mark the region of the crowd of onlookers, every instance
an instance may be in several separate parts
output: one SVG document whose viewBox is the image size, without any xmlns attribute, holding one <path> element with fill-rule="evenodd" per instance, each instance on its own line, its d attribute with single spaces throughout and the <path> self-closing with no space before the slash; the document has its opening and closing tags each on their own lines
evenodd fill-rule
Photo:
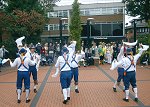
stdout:
<svg viewBox="0 0 150 107">
<path fill-rule="evenodd" d="M 83 42 L 81 44 L 81 51 L 82 49 L 85 53 L 85 58 L 84 58 L 86 61 L 86 65 L 93 65 L 94 63 L 94 58 L 99 58 L 99 64 L 103 64 L 105 63 L 112 64 L 110 63 L 114 60 L 112 59 L 116 59 L 121 47 L 121 44 L 117 44 L 114 42 L 109 43 L 101 42 L 100 41 L 97 45 L 94 41 L 92 44 L 92 47 L 88 49 L 89 48 L 85 48 L 85 46 Z M 44 57 L 45 59 L 46 60 L 51 59 L 51 62 L 53 62 L 55 57 L 58 57 L 60 54 L 60 47 L 59 43 L 55 42 L 56 43 L 50 43 L 52 42 L 43 44 L 39 43 L 36 44 L 35 43 L 36 51 L 40 56 L 41 54 L 41 58 Z M 4 44 L 0 49 L 0 62 L 3 62 L 2 61 L 2 59 L 4 59 L 8 58 L 8 55 L 9 53 L 7 49 L 6 50 Z M 25 44 L 24 46 L 28 52 L 30 46 L 33 45 L 35 45 L 32 43 L 30 44 Z M 145 59 L 142 60 L 147 60 L 149 56 L 150 55 L 146 55 Z M 0 66 L 2 66 L 2 64 L 0 63 Z"/>
<path fill-rule="evenodd" d="M 91 60 L 94 58 L 99 58 L 99 64 L 103 64 L 106 63 L 111 64 L 111 63 L 114 58 L 116 59 L 118 54 L 121 47 L 121 45 L 120 43 L 117 47 L 117 44 L 115 42 L 107 43 L 103 42 L 99 42 L 99 43 L 97 46 L 96 43 L 93 42 L 92 45 L 92 47 L 88 49 L 89 48 L 84 48 L 82 45 L 82 49 L 85 53 L 85 58 L 87 61 L 87 63 L 89 59 L 89 62 L 90 63 L 95 63 Z M 93 65 L 91 64 L 89 64 L 89 65 Z M 92 58 L 90 59 L 88 58 Z"/>
<path fill-rule="evenodd" d="M 84 50 L 85 54 L 85 58 L 87 62 L 87 65 L 93 65 L 94 63 L 94 58 L 97 58 L 95 59 L 99 58 L 99 64 L 103 64 L 106 63 L 111 64 L 114 59 L 117 59 L 117 57 L 120 51 L 122 44 L 120 44 L 113 42 L 107 43 L 103 42 L 99 42 L 97 45 L 94 41 L 92 44 L 92 47 L 88 49 L 89 48 L 84 48 L 84 44 L 82 42 L 82 50 Z M 145 61 L 147 66 L 149 62 L 149 55 L 147 52 L 142 58 L 141 62 L 143 65 L 143 61 L 144 63 Z M 124 52 L 126 52 L 125 50 Z"/>
</svg>

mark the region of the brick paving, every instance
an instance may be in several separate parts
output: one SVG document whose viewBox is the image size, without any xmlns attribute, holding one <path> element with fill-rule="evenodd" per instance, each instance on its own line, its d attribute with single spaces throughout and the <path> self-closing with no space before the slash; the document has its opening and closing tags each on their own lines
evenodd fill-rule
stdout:
<svg viewBox="0 0 150 107">
<path fill-rule="evenodd" d="M 5 69 L 3 68 L 1 73 L 0 71 L 0 107 L 19 107 L 17 106 L 24 107 L 66 107 L 119 107 L 137 107 L 150 106 L 150 96 L 149 92 L 150 86 L 150 71 L 149 66 L 145 67 L 137 66 L 137 80 L 138 92 L 139 100 L 141 100 L 137 103 L 133 101 L 134 97 L 134 93 L 130 90 L 130 95 L 129 102 L 125 102 L 121 99 L 124 98 L 124 94 L 122 91 L 122 85 L 118 88 L 116 93 L 113 92 L 112 87 L 117 77 L 117 73 L 115 69 L 115 71 L 109 71 L 110 65 L 106 64 L 105 65 L 95 66 L 82 67 L 82 65 L 79 69 L 79 89 L 80 93 L 76 94 L 74 91 L 74 83 L 72 80 L 71 89 L 71 99 L 67 105 L 62 104 L 63 99 L 63 95 L 61 91 L 59 80 L 59 76 L 55 78 L 52 78 L 51 75 L 55 72 L 55 68 L 52 66 L 44 66 L 40 67 L 38 74 L 39 82 L 38 91 L 39 92 L 35 94 L 33 91 L 33 81 L 31 77 L 31 90 L 30 94 L 31 102 L 28 104 L 25 103 L 25 93 L 22 92 L 21 101 L 20 105 L 17 103 L 16 84 L 16 69 L 9 68 L 9 67 Z"/>
</svg>

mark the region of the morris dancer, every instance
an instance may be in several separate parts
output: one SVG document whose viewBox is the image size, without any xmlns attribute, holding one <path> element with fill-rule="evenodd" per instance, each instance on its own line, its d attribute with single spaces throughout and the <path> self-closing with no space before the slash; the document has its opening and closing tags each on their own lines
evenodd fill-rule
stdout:
<svg viewBox="0 0 150 107">
<path fill-rule="evenodd" d="M 20 103 L 21 101 L 22 84 L 22 83 L 24 79 L 24 84 L 26 92 L 26 103 L 29 103 L 30 101 L 29 97 L 30 87 L 30 82 L 29 69 L 29 65 L 31 66 L 35 65 L 35 62 L 31 61 L 29 58 L 25 57 L 26 51 L 23 47 L 19 52 L 20 56 L 14 60 L 13 64 L 10 59 L 10 66 L 13 67 L 17 66 L 18 67 L 17 78 L 17 84 L 16 82 L 18 98 L 16 99 L 18 99 L 17 102 Z"/>
<path fill-rule="evenodd" d="M 117 70 L 118 72 L 118 76 L 117 80 L 114 84 L 113 89 L 114 92 L 117 92 L 116 87 L 117 84 L 119 87 L 121 80 L 123 80 L 124 75 L 123 77 L 124 73 L 124 69 L 121 64 L 120 67 L 119 65 Z M 124 59 L 125 55 L 124 57 L 124 51 L 125 45 L 123 43 L 123 46 L 121 48 L 119 53 L 117 57 L 117 61 L 121 61 L 123 57 Z"/>
<path fill-rule="evenodd" d="M 60 70 L 60 81 L 63 92 L 64 99 L 63 104 L 65 104 L 69 101 L 67 100 L 70 100 L 70 91 L 71 75 L 71 67 L 70 67 L 71 65 L 72 57 L 75 50 L 76 42 L 77 41 L 74 41 L 70 44 L 72 45 L 67 46 L 69 47 L 69 51 L 67 48 L 68 47 L 63 47 L 62 51 L 62 53 L 63 51 L 62 56 L 59 56 L 55 65 L 56 69 L 55 75 L 54 73 L 52 76 L 52 77 L 56 77 L 58 74 Z"/>
<path fill-rule="evenodd" d="M 78 76 L 79 74 L 78 69 L 78 65 L 80 64 L 78 64 L 81 59 L 85 56 L 85 53 L 82 52 L 82 54 L 76 53 L 77 54 L 74 53 L 72 57 L 71 65 L 72 77 L 73 78 L 74 76 L 74 80 L 75 84 L 74 82 L 75 86 L 75 92 L 78 93 L 79 93 L 78 86 Z"/>
<path fill-rule="evenodd" d="M 125 98 L 123 100 L 127 102 L 129 102 L 129 86 L 131 83 L 134 92 L 135 94 L 135 99 L 134 99 L 137 103 L 138 101 L 137 91 L 136 78 L 136 65 L 137 61 L 141 55 L 142 55 L 143 51 L 147 50 L 149 47 L 150 46 L 146 46 L 142 45 L 143 49 L 141 49 L 139 53 L 134 56 L 132 54 L 132 50 L 131 48 L 127 48 L 127 56 L 120 61 L 118 62 L 114 60 L 110 69 L 111 70 L 113 70 L 119 66 L 122 65 L 125 71 L 124 72 L 124 77 L 125 93 Z"/>
<path fill-rule="evenodd" d="M 29 68 L 30 76 L 32 74 L 34 82 L 34 93 L 38 92 L 37 91 L 37 89 L 36 89 L 38 84 L 37 73 L 40 62 L 40 56 L 39 55 L 35 53 L 35 49 L 34 45 L 33 45 L 29 47 L 30 50 L 31 51 L 27 53 L 26 56 L 28 58 L 35 62 L 35 65 L 34 66 L 30 66 Z"/>
</svg>

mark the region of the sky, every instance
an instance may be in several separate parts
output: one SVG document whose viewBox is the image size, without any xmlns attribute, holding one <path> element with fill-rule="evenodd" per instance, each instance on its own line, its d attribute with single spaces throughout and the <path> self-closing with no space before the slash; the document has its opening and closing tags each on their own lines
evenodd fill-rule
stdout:
<svg viewBox="0 0 150 107">
<path fill-rule="evenodd" d="M 108 3 L 108 2 L 121 2 L 122 0 L 78 0 L 79 1 L 79 3 L 82 3 L 82 4 L 90 4 L 90 3 Z M 62 5 L 71 5 L 73 3 L 74 0 L 60 0 L 60 2 L 55 3 L 60 6 L 62 6 Z M 137 17 L 131 17 L 131 16 L 125 15 L 125 23 L 128 23 L 128 26 L 130 25 L 130 21 L 137 18 Z M 139 17 L 139 16 L 138 17 Z"/>
</svg>

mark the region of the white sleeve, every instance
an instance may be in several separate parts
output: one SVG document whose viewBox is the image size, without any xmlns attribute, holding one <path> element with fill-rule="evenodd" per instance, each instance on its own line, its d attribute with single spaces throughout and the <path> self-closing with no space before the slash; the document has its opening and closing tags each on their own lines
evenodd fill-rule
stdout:
<svg viewBox="0 0 150 107">
<path fill-rule="evenodd" d="M 26 57 L 30 59 L 30 57 L 31 57 L 29 52 L 28 51 L 25 55 Z"/>
<path fill-rule="evenodd" d="M 10 59 L 10 66 L 12 67 L 16 67 L 18 65 L 18 61 L 17 60 L 19 59 L 16 58 L 12 64 L 12 61 Z"/>
<path fill-rule="evenodd" d="M 79 61 L 83 58 L 81 54 L 77 55 L 77 58 Z"/>
<path fill-rule="evenodd" d="M 56 71 L 54 75 L 58 75 L 59 71 L 59 68 L 56 68 Z"/>
<path fill-rule="evenodd" d="M 114 70 L 115 69 L 119 66 L 123 64 L 123 60 L 122 60 L 118 62 L 115 60 L 113 60 L 110 70 Z"/>
<path fill-rule="evenodd" d="M 117 57 L 117 60 L 122 58 L 123 55 L 124 57 L 124 46 L 122 46 L 119 53 Z"/>
<path fill-rule="evenodd" d="M 72 57 L 75 51 L 75 48 L 76 44 L 74 43 L 73 43 L 68 46 L 69 50 L 68 48 L 70 56 Z"/>
<path fill-rule="evenodd" d="M 59 64 L 60 56 L 59 56 L 56 62 L 55 67 L 58 68 L 59 66 Z"/>
<path fill-rule="evenodd" d="M 145 50 L 140 50 L 139 53 L 134 56 L 134 60 L 137 64 L 137 61 L 144 51 Z"/>
<path fill-rule="evenodd" d="M 29 64 L 30 66 L 34 66 L 35 64 L 36 63 L 28 58 Z"/>
</svg>

